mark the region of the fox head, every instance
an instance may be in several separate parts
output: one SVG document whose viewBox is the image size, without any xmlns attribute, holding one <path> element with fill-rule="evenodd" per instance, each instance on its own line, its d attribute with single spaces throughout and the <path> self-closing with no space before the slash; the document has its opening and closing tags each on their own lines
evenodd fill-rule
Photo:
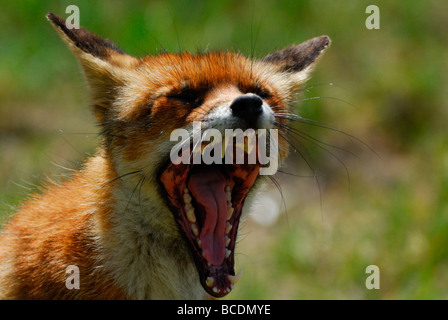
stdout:
<svg viewBox="0 0 448 320">
<path fill-rule="evenodd" d="M 246 162 L 213 164 L 197 163 L 173 163 L 170 153 L 178 141 L 172 141 L 171 134 L 178 129 L 184 129 L 187 134 L 181 144 L 186 147 L 177 156 L 188 154 L 187 160 L 198 145 L 202 151 L 205 142 L 194 143 L 191 139 L 195 134 L 193 123 L 199 123 L 202 130 L 215 129 L 222 133 L 227 129 L 254 130 L 256 136 L 263 130 L 278 130 L 275 146 L 276 160 L 281 163 L 288 154 L 287 123 L 293 98 L 308 78 L 318 59 L 331 42 L 326 35 L 272 53 L 261 59 L 251 59 L 234 52 L 180 53 L 164 53 L 137 58 L 127 54 L 112 43 L 84 29 L 68 29 L 63 19 L 49 13 L 47 17 L 81 64 L 91 90 L 93 111 L 103 135 L 102 151 L 113 162 L 116 178 L 130 176 L 120 184 L 132 190 L 138 187 L 143 201 L 150 201 L 158 208 L 158 212 L 143 212 L 147 220 L 185 244 L 198 272 L 200 282 L 207 293 L 219 298 L 230 292 L 235 281 L 234 252 L 238 228 L 244 203 L 259 178 L 263 164 Z M 244 160 L 250 154 L 243 142 Z"/>
</svg>

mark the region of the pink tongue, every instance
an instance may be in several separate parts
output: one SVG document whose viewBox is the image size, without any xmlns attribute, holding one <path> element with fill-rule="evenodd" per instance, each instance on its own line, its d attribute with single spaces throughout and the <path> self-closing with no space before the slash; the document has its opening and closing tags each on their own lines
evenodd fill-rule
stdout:
<svg viewBox="0 0 448 320">
<path fill-rule="evenodd" d="M 225 236 L 227 209 L 227 203 L 225 190 L 226 184 L 226 179 L 220 171 L 212 168 L 207 167 L 191 175 L 188 185 L 190 191 L 195 199 L 197 204 L 205 208 L 205 219 L 199 236 L 201 241 L 205 259 L 212 265 L 221 265 L 225 257 Z"/>
</svg>

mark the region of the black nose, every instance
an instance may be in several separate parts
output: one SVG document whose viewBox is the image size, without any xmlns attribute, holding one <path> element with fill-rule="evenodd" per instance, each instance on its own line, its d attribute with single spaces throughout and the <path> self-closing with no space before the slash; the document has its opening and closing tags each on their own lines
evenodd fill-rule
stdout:
<svg viewBox="0 0 448 320">
<path fill-rule="evenodd" d="M 262 114 L 263 110 L 262 107 L 263 101 L 260 97 L 254 94 L 246 94 L 238 97 L 231 103 L 230 108 L 234 116 L 242 119 L 246 121 L 250 125 L 255 124 L 258 118 Z"/>
</svg>

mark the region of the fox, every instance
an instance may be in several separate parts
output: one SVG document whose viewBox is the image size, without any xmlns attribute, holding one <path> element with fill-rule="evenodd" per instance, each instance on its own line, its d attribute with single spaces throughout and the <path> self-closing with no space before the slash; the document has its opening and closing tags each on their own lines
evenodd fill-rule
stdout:
<svg viewBox="0 0 448 320">
<path fill-rule="evenodd" d="M 296 95 L 300 93 L 320 57 L 330 44 L 329 36 L 321 36 L 277 50 L 261 58 L 247 57 L 240 52 L 218 51 L 169 53 L 165 51 L 138 57 L 127 54 L 112 42 L 83 28 L 68 28 L 64 19 L 49 12 L 46 18 L 77 59 L 83 71 L 91 96 L 91 108 L 99 128 L 100 142 L 96 150 L 71 177 L 59 182 L 47 183 L 41 192 L 32 195 L 22 203 L 3 228 L 0 237 L 0 299 L 95 299 L 99 300 L 170 299 L 216 299 L 224 297 L 232 291 L 239 277 L 235 270 L 235 251 L 240 223 L 265 180 L 260 172 L 265 163 L 172 163 L 170 156 L 174 145 L 180 141 L 171 139 L 171 133 L 177 129 L 184 129 L 193 137 L 192 124 L 199 121 L 202 130 L 215 129 L 223 133 L 228 129 L 278 130 L 276 149 L 278 165 L 283 163 L 289 152 L 287 127 Z M 67 285 L 68 269 L 74 265 L 78 271 L 79 282 L 77 287 Z M 181 152 L 191 153 L 195 146 L 186 138 Z"/>
</svg>

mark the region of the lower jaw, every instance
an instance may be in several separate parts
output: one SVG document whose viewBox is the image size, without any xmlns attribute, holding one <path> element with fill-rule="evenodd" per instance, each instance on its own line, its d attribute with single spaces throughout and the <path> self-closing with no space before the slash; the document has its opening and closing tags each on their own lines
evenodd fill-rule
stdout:
<svg viewBox="0 0 448 320">
<path fill-rule="evenodd" d="M 211 259 L 205 255 L 201 247 L 200 235 L 205 222 L 204 213 L 199 214 L 197 206 L 195 209 L 195 223 L 190 222 L 192 217 L 188 217 L 182 192 L 187 187 L 189 178 L 190 166 L 186 169 L 181 167 L 186 165 L 170 165 L 168 169 L 163 172 L 160 179 L 170 200 L 168 202 L 180 229 L 188 245 L 192 257 L 199 275 L 201 284 L 206 292 L 211 296 L 220 298 L 226 295 L 232 290 L 236 280 L 234 268 L 234 250 L 241 213 L 245 198 L 248 192 L 251 188 L 258 174 L 259 166 L 257 165 L 247 166 L 243 165 L 232 167 L 230 172 L 226 173 L 227 180 L 231 191 L 232 197 L 231 205 L 233 210 L 231 217 L 227 219 L 225 229 L 225 257 L 221 263 L 220 259 Z M 221 223 L 221 232 L 223 227 Z"/>
</svg>

